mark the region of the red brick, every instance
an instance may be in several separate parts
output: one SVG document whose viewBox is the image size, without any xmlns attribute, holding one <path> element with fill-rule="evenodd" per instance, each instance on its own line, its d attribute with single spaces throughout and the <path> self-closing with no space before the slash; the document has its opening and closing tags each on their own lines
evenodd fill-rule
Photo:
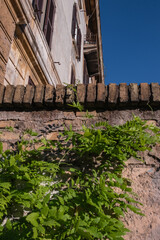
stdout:
<svg viewBox="0 0 160 240">
<path fill-rule="evenodd" d="M 129 86 L 130 98 L 132 105 L 137 105 L 139 101 L 139 88 L 137 84 L 135 83 L 131 83 Z"/>
<path fill-rule="evenodd" d="M 120 83 L 119 88 L 119 98 L 120 106 L 125 106 L 128 102 L 129 98 L 128 87 L 126 83 Z"/>
<path fill-rule="evenodd" d="M 54 97 L 55 91 L 55 87 L 52 85 L 48 85 L 50 84 L 46 85 L 45 90 L 45 94 L 44 101 L 47 106 L 53 106 Z"/>
<path fill-rule="evenodd" d="M 95 106 L 96 96 L 96 85 L 94 84 L 88 84 L 87 89 L 87 97 L 86 102 L 88 107 L 92 107 Z"/>
<path fill-rule="evenodd" d="M 75 96 L 74 92 L 72 88 L 67 87 L 66 90 L 66 104 L 70 104 L 74 102 L 72 101 L 75 101 Z"/>
<path fill-rule="evenodd" d="M 149 103 L 151 94 L 150 89 L 150 87 L 148 83 L 141 83 L 140 86 L 140 97 L 141 103 L 146 103 L 144 104 Z"/>
<path fill-rule="evenodd" d="M 25 87 L 22 85 L 17 85 L 15 89 L 14 95 L 13 102 L 16 106 L 20 106 L 22 104 L 23 100 Z"/>
<path fill-rule="evenodd" d="M 3 102 L 3 100 L 5 88 L 4 85 L 0 84 L 0 106 Z"/>
<path fill-rule="evenodd" d="M 152 99 L 152 104 L 155 105 L 159 105 L 160 101 L 160 85 L 157 83 L 151 83 L 151 87 Z"/>
<path fill-rule="evenodd" d="M 107 95 L 107 89 L 105 85 L 101 83 L 98 83 L 97 86 L 97 105 L 96 103 L 97 107 L 101 107 L 105 106 L 106 99 Z"/>
<path fill-rule="evenodd" d="M 115 106 L 117 102 L 118 98 L 118 85 L 113 83 L 111 84 L 109 84 L 109 90 L 108 101 L 108 105 L 111 106 Z"/>
<path fill-rule="evenodd" d="M 41 107 L 43 105 L 44 95 L 44 86 L 42 85 L 37 85 L 35 88 L 34 103 L 36 106 Z"/>
<path fill-rule="evenodd" d="M 65 95 L 65 86 L 63 85 L 57 85 L 56 88 L 56 97 L 55 102 L 57 107 L 62 107 L 64 105 Z"/>
<path fill-rule="evenodd" d="M 29 85 L 27 85 L 25 91 L 23 101 L 23 105 L 26 107 L 31 107 L 33 101 L 34 95 L 35 90 L 33 86 Z"/>
<path fill-rule="evenodd" d="M 7 85 L 5 91 L 4 96 L 3 103 L 8 106 L 12 106 L 13 98 L 15 90 L 15 87 L 12 85 Z"/>
<path fill-rule="evenodd" d="M 15 126 L 15 122 L 10 120 L 6 121 L 0 121 L 0 128 L 13 127 Z"/>
<path fill-rule="evenodd" d="M 84 104 L 86 99 L 86 85 L 82 84 L 78 84 L 80 85 L 77 85 L 77 101 L 81 103 L 82 104 Z"/>
</svg>

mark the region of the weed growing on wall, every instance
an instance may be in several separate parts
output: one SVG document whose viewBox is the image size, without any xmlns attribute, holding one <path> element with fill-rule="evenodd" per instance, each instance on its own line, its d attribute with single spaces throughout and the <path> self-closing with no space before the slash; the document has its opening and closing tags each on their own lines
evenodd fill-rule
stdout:
<svg viewBox="0 0 160 240">
<path fill-rule="evenodd" d="M 124 214 L 129 209 L 138 214 L 143 215 L 138 206 L 141 204 L 135 200 L 135 196 L 132 191 L 129 179 L 123 178 L 122 175 L 126 160 L 131 157 L 139 158 L 137 153 L 151 148 L 154 144 L 160 140 L 159 128 L 152 126 L 148 126 L 138 118 L 134 117 L 132 121 L 128 122 L 122 126 L 111 126 L 106 122 L 102 122 L 90 127 L 83 126 L 80 133 L 73 132 L 72 127 L 63 131 L 58 141 L 47 141 L 46 139 L 26 141 L 22 138 L 14 150 L 8 150 L 3 153 L 2 144 L 0 146 L 0 154 L 1 158 L 0 165 L 0 239 L 25 240 L 30 240 L 34 239 L 41 240 L 84 240 L 97 239 L 122 240 L 127 231 L 122 221 Z M 27 133 L 35 136 L 30 129 Z"/>
</svg>

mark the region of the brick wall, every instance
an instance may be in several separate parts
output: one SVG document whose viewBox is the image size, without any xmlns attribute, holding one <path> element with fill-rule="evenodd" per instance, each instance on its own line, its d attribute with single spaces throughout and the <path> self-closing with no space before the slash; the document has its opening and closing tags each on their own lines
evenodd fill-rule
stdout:
<svg viewBox="0 0 160 240">
<path fill-rule="evenodd" d="M 52 86 L 48 85 L 45 87 L 40 85 L 35 87 L 29 86 L 6 86 L 0 85 L 0 139 L 3 143 L 4 149 L 13 148 L 15 143 L 19 140 L 26 129 L 31 129 L 39 133 L 36 139 L 44 136 L 48 139 L 52 140 L 56 140 L 59 132 L 63 131 L 64 125 L 68 127 L 72 124 L 74 130 L 80 131 L 83 123 L 89 126 L 98 121 L 107 121 L 113 125 L 118 125 L 132 119 L 133 114 L 140 117 L 150 123 L 160 126 L 160 87 L 156 82 L 150 85 L 143 83 L 139 85 L 135 84 L 128 85 L 124 83 L 119 85 L 113 84 L 106 86 L 102 84 L 94 85 L 77 85 L 77 96 L 72 90 L 61 85 L 57 85 L 56 89 Z M 145 152 L 142 156 L 144 163 L 137 161 L 132 158 L 128 160 L 124 175 L 132 179 L 132 186 L 134 191 L 139 195 L 138 199 L 143 203 L 142 210 L 146 217 L 137 216 L 130 213 L 126 214 L 125 223 L 132 231 L 124 238 L 127 240 L 158 240 L 160 235 L 160 218 L 158 209 L 160 209 L 160 170 L 160 145 L 156 145 L 150 152 Z M 81 112 L 68 106 L 73 100 L 78 101 L 90 112 L 88 112 L 93 118 L 87 118 L 85 110 Z M 28 139 L 29 135 L 25 133 L 25 138 Z"/>
</svg>

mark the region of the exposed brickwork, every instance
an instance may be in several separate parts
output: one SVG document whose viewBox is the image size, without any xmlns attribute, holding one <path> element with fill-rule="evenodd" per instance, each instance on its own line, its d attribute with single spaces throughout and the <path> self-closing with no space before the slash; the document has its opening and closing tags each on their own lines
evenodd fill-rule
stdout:
<svg viewBox="0 0 160 240">
<path fill-rule="evenodd" d="M 109 109 L 123 109 L 139 107 L 145 108 L 149 108 L 149 106 L 159 108 L 160 106 L 160 87 L 158 83 L 153 83 L 150 85 L 146 83 L 141 83 L 139 87 L 136 83 L 131 83 L 128 87 L 126 83 L 122 83 L 119 85 L 113 84 L 109 84 L 109 87 L 101 83 L 96 85 L 92 84 L 85 85 L 81 84 L 77 86 L 77 91 L 76 95 L 71 88 L 66 87 L 62 85 L 57 85 L 55 90 L 54 86 L 48 85 L 45 88 L 42 84 L 35 87 L 28 85 L 26 87 L 18 85 L 17 87 L 9 85 L 6 88 L 2 85 L 0 85 L 0 105 L 9 105 L 15 108 L 21 105 L 27 108 L 30 106 L 38 108 L 45 108 L 48 106 L 55 108 L 65 108 L 74 101 L 78 101 L 82 104 L 89 108 L 102 109 L 100 108 Z"/>
</svg>

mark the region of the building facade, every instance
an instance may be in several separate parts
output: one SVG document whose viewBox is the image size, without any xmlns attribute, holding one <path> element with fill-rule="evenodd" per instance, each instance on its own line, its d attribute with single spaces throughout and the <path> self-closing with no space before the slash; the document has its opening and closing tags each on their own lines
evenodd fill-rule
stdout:
<svg viewBox="0 0 160 240">
<path fill-rule="evenodd" d="M 91 82 L 95 83 L 100 82 L 104 83 L 104 81 L 102 47 L 100 21 L 99 10 L 99 0 L 0 0 L 0 6 L 1 10 L 0 17 L 0 83 L 7 85 L 25 85 L 29 84 L 33 85 L 42 84 L 44 85 L 49 84 L 56 86 L 58 84 L 70 83 L 74 84 L 79 83 L 83 83 L 87 84 Z"/>
</svg>

